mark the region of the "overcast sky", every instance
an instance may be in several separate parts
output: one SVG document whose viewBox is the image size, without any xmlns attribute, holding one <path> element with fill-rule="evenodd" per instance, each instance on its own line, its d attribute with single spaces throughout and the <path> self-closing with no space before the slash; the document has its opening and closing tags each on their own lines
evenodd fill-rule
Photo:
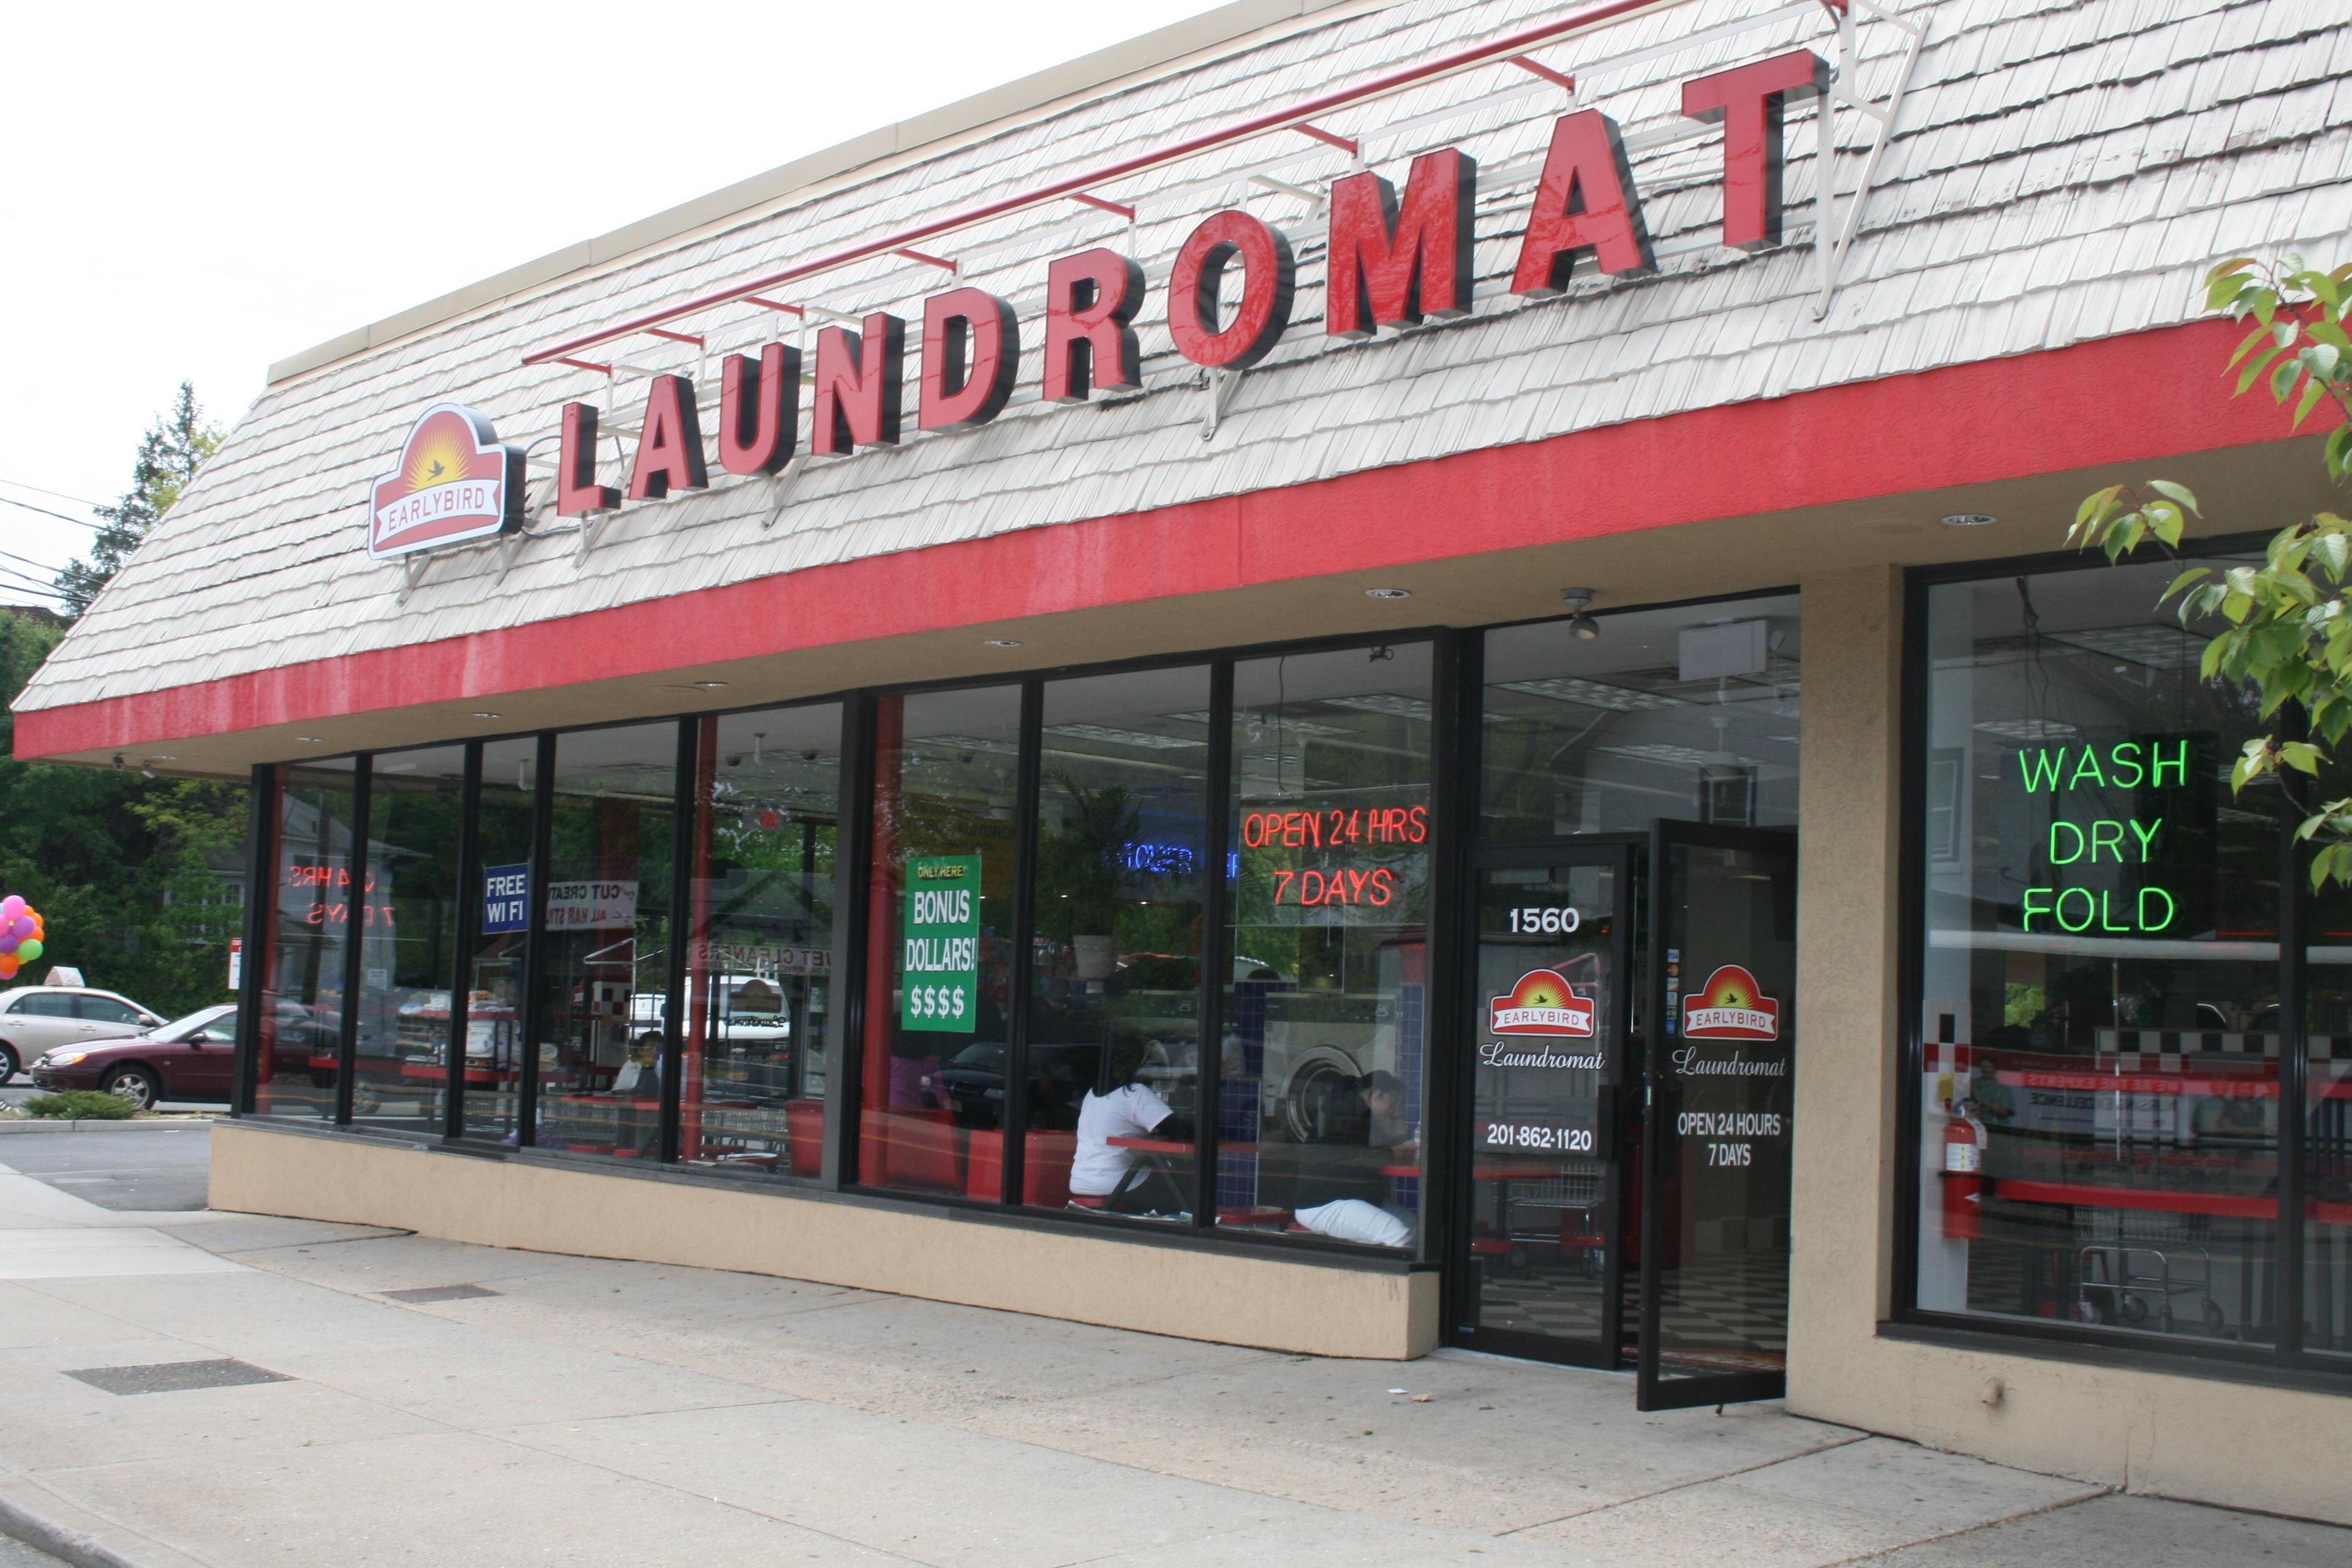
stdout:
<svg viewBox="0 0 2352 1568">
<path fill-rule="evenodd" d="M 1213 7 L 1210 0 L 1128 0 L 1104 7 L 1052 0 L 869 0 L 864 4 L 493 0 L 493 4 L 214 4 L 27 5 L 7 23 L 11 68 L 0 105 L 13 235 L 0 252 L 0 285 L 9 304 L 8 374 L 0 376 L 0 497 L 77 517 L 126 489 L 139 438 L 185 378 L 215 420 L 231 426 L 260 390 L 268 363 L 446 291 L 863 132 Z M 88 547 L 89 528 L 0 504 L 0 602 L 22 602 L 22 558 L 53 567 Z"/>
</svg>

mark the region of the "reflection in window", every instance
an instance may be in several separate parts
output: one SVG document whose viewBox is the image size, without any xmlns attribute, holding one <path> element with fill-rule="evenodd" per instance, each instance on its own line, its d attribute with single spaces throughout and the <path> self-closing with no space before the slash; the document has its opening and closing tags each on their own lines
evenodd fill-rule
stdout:
<svg viewBox="0 0 2352 1568">
<path fill-rule="evenodd" d="M 681 1110 L 681 1156 L 688 1163 L 806 1177 L 822 1173 L 827 1030 L 835 1015 L 832 968 L 842 709 L 826 704 L 698 720 L 698 772 Z"/>
<path fill-rule="evenodd" d="M 1022 1202 L 1045 1207 L 1076 1206 L 1167 1221 L 1189 1220 L 1194 1205 L 1194 1143 L 1200 1076 L 1200 994 L 1209 696 L 1208 670 L 1198 667 L 1048 682 L 1045 687 L 1037 828 L 1036 931 L 1029 1016 Z M 948 1077 L 971 1135 L 975 1165 L 1001 1145 L 997 1108 L 987 1097 L 985 1063 L 967 1075 L 950 1062 Z"/>
<path fill-rule="evenodd" d="M 521 1068 L 520 1033 L 530 904 L 528 894 L 537 752 L 536 740 L 518 739 L 484 744 L 477 834 L 476 936 L 467 980 L 467 1012 L 460 1112 L 465 1136 L 514 1142 Z"/>
<path fill-rule="evenodd" d="M 2332 883 L 2311 901 L 2305 956 L 2305 1248 L 2304 1300 L 2305 1346 L 2312 1351 L 2337 1356 L 2352 1355 L 2352 890 Z M 2352 782 L 2332 769 L 2314 792 L 2315 800 L 2337 799 L 2352 794 Z"/>
<path fill-rule="evenodd" d="M 1928 1309 L 2107 1325 L 2191 1339 L 2264 1342 L 2277 1320 L 2269 1271 L 2278 1218 L 2280 804 L 2268 785 L 2232 795 L 2226 773 L 2258 718 L 2252 695 L 2199 679 L 2202 641 L 2154 606 L 2179 566 L 2166 563 L 1938 586 L 1928 595 L 1927 755 L 1960 762 L 1941 802 L 1957 859 L 1926 866 L 1919 1306 Z"/>
<path fill-rule="evenodd" d="M 658 722 L 567 733 L 558 736 L 540 981 L 539 1146 L 596 1154 L 657 1159 L 662 1074 L 667 1070 L 664 1016 L 671 937 L 670 904 L 675 848 L 677 723 Z"/>
<path fill-rule="evenodd" d="M 1230 964 L 1219 1115 L 1218 1223 L 1316 1233 L 1360 1243 L 1408 1247 L 1419 1224 L 1431 826 L 1431 649 L 1423 643 L 1245 661 L 1235 667 Z"/>
<path fill-rule="evenodd" d="M 1658 817 L 1751 826 L 1795 826 L 1798 816 L 1799 599 L 1791 595 L 1602 616 L 1597 638 L 1578 639 L 1563 620 L 1500 629 L 1486 637 L 1483 831 L 1502 837 L 1647 830 Z"/>
<path fill-rule="evenodd" d="M 371 914 L 373 908 L 352 879 L 353 765 L 348 760 L 279 768 L 276 867 L 268 956 L 262 990 L 259 1047 L 254 1054 L 255 1114 L 331 1120 L 345 979 L 345 942 L 356 909 Z"/>
<path fill-rule="evenodd" d="M 462 816 L 465 748 L 454 745 L 379 754 L 373 760 L 368 879 L 369 914 L 362 942 L 362 984 L 354 1072 L 354 1121 L 362 1124 L 438 1137 L 444 1131 L 444 1104 L 457 932 L 458 847 Z"/>
<path fill-rule="evenodd" d="M 999 1198 L 1002 1158 L 973 1163 L 956 1107 L 1003 1102 L 1006 1057 L 1019 748 L 1020 691 L 1013 686 L 884 698 L 877 703 L 866 983 L 857 1174 L 866 1186 Z"/>
</svg>

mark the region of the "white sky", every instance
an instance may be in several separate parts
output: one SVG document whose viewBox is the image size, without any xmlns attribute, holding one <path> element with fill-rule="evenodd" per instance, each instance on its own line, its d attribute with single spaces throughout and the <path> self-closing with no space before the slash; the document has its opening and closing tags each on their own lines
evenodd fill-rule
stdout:
<svg viewBox="0 0 2352 1568">
<path fill-rule="evenodd" d="M 861 5 L 691 0 L 290 5 L 215 0 L 212 4 L 27 5 L 6 25 L 11 68 L 0 108 L 14 232 L 0 251 L 0 295 L 12 304 L 0 391 L 0 496 L 79 517 L 127 489 L 138 440 L 184 378 L 223 426 L 241 416 L 270 362 L 514 265 L 868 131 L 1213 7 L 1213 0 L 1129 0 L 1106 7 L 1048 0 L 878 0 Z M 89 529 L 0 503 L 0 602 L 24 602 L 18 556 L 53 568 L 89 546 Z"/>
</svg>

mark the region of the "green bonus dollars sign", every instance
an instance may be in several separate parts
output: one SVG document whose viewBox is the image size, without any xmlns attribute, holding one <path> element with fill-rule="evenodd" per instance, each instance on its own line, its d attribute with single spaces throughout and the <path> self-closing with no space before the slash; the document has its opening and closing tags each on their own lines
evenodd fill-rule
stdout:
<svg viewBox="0 0 2352 1568">
<path fill-rule="evenodd" d="M 907 863 L 902 903 L 904 960 L 899 1023 L 904 1030 L 970 1034 L 976 1030 L 978 994 L 977 950 L 981 898 L 981 856 L 911 857 Z"/>
</svg>

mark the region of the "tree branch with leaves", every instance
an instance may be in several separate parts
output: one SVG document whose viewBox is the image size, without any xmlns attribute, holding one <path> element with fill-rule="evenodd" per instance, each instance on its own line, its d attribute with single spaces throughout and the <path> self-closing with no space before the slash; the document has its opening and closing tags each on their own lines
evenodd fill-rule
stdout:
<svg viewBox="0 0 2352 1568">
<path fill-rule="evenodd" d="M 224 439 L 223 431 L 205 420 L 189 382 L 180 384 L 172 411 L 160 417 L 144 436 L 134 466 L 132 487 L 114 504 L 92 509 L 101 520 L 88 559 L 76 558 L 61 570 L 55 582 L 68 619 L 78 618 L 127 560 L 137 545 L 170 510 Z"/>
<path fill-rule="evenodd" d="M 2352 570 L 2352 522 L 2325 510 L 2281 531 L 2269 541 L 2261 566 L 2188 567 L 2174 579 L 2158 604 L 2172 604 L 2184 627 L 2217 617 L 2225 624 L 2208 642 L 2200 659 L 2201 679 L 2258 691 L 2264 732 L 2248 741 L 2231 772 L 2233 791 L 2263 775 L 2278 777 L 2303 815 L 2297 837 L 2318 846 L 2309 873 L 2315 889 L 2332 881 L 2352 885 L 2352 796 L 2312 803 L 2287 775 L 2299 773 L 2316 780 L 2352 729 L 2352 611 L 2346 603 L 2347 570 Z M 2347 333 L 2347 303 L 2352 303 L 2352 263 L 2322 273 L 2291 254 L 2270 265 L 2243 257 L 2221 263 L 2206 276 L 2206 308 L 2251 325 L 2224 370 L 2236 374 L 2235 396 L 2263 382 L 2280 406 L 2293 400 L 2298 430 L 2324 403 L 2333 403 L 2344 421 L 2326 438 L 2322 457 L 2330 481 L 2341 486 L 2352 468 L 2352 334 Z M 2068 535 L 2069 543 L 2120 560 L 2150 540 L 2177 553 L 2189 520 L 2201 516 L 2195 494 L 2178 483 L 2153 479 L 2144 487 L 2112 485 L 2084 499 Z"/>
</svg>

